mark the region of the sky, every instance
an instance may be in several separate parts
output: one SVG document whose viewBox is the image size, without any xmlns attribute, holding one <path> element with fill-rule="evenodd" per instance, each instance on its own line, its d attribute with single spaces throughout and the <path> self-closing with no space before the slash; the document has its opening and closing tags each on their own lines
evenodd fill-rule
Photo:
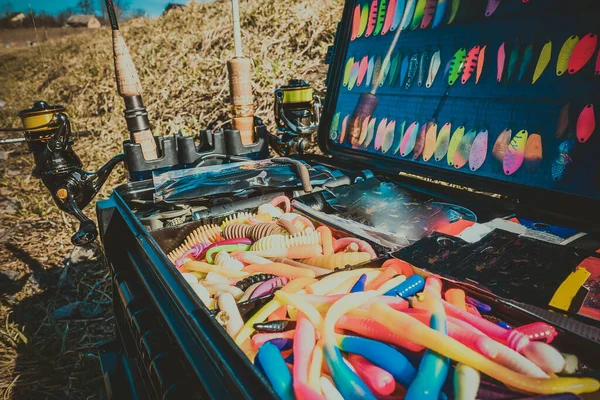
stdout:
<svg viewBox="0 0 600 400">
<path fill-rule="evenodd" d="M 29 4 L 35 13 L 43 11 L 50 14 L 56 14 L 67 8 L 74 8 L 79 0 L 0 0 L 0 4 L 11 2 L 13 11 L 29 11 Z M 158 16 L 162 14 L 166 5 L 171 2 L 174 3 L 187 3 L 189 0 L 130 0 L 131 4 L 130 9 L 144 9 L 149 17 Z M 93 0 L 94 6 L 98 9 L 98 13 L 100 13 L 100 3 L 104 0 Z"/>
</svg>

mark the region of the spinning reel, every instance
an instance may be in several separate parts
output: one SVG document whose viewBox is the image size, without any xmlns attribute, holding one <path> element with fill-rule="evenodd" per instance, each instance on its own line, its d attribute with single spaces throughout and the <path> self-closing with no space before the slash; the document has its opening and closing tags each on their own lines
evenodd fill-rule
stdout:
<svg viewBox="0 0 600 400">
<path fill-rule="evenodd" d="M 287 85 L 282 86 L 274 92 L 275 97 L 274 112 L 275 121 L 277 125 L 277 129 L 275 133 L 270 135 L 270 145 L 279 155 L 288 156 L 293 153 L 302 153 L 307 149 L 308 143 L 306 139 L 318 129 L 321 111 L 321 103 L 319 97 L 313 94 L 313 90 L 310 84 L 301 79 L 291 79 Z"/>
</svg>

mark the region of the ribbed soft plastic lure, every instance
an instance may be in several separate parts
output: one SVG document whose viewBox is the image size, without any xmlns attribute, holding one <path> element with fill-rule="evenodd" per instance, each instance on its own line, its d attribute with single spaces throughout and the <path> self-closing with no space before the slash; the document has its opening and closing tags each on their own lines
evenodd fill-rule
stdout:
<svg viewBox="0 0 600 400">
<path fill-rule="evenodd" d="M 523 79 L 528 70 L 532 58 L 533 52 L 533 45 L 530 45 L 525 48 L 523 55 L 520 67 L 518 78 L 519 81 L 523 81 Z"/>
<path fill-rule="evenodd" d="M 460 5 L 460 0 L 452 0 L 452 3 L 450 16 L 448 22 L 448 24 L 451 24 L 455 19 L 457 15 Z"/>
<path fill-rule="evenodd" d="M 462 72 L 464 68 L 466 60 L 467 53 L 465 48 L 460 48 L 453 57 L 451 61 L 449 73 L 448 80 L 449 85 L 453 85 L 456 81 Z"/>
<path fill-rule="evenodd" d="M 357 37 L 360 26 L 361 14 L 361 8 L 360 4 L 355 7 L 353 15 L 353 20 L 351 34 L 351 41 L 354 41 Z"/>
<path fill-rule="evenodd" d="M 400 146 L 400 154 L 403 158 L 413 151 L 415 144 L 419 131 L 419 122 L 413 122 L 406 130 L 403 136 Z"/>
<path fill-rule="evenodd" d="M 415 53 L 411 58 L 409 62 L 409 66 L 406 80 L 405 84 L 405 88 L 408 89 L 411 87 L 417 75 L 418 71 L 419 62 L 419 58 L 418 54 Z"/>
<path fill-rule="evenodd" d="M 362 144 L 363 147 L 366 148 L 370 145 L 373 140 L 375 133 L 376 118 L 371 118 L 371 120 L 369 121 L 366 138 Z"/>
<path fill-rule="evenodd" d="M 454 132 L 452 136 L 448 147 L 447 158 L 447 162 L 449 166 L 454 166 L 454 159 L 456 151 L 462 140 L 465 132 L 465 126 L 459 126 Z"/>
<path fill-rule="evenodd" d="M 509 59 L 507 75 L 507 81 L 510 81 L 515 74 L 516 72 L 517 67 L 519 63 L 520 45 L 518 40 L 515 42 L 510 55 Z"/>
<path fill-rule="evenodd" d="M 349 82 L 350 78 L 351 71 L 354 64 L 354 57 L 350 57 L 347 62 L 344 70 L 343 81 L 343 86 L 347 86 Z"/>
<path fill-rule="evenodd" d="M 340 133 L 340 141 L 339 139 L 340 144 L 343 143 L 344 143 L 345 136 L 347 128 L 347 124 L 349 116 L 348 115 L 343 119 L 342 126 Z"/>
<path fill-rule="evenodd" d="M 569 165 L 572 161 L 571 155 L 574 145 L 574 140 L 566 140 L 559 145 L 559 153 L 553 163 L 551 170 L 552 176 L 555 182 L 561 181 L 565 176 Z"/>
<path fill-rule="evenodd" d="M 496 141 L 493 148 L 492 153 L 495 159 L 501 163 L 503 163 L 505 155 L 509 146 L 511 139 L 512 133 L 512 129 L 508 128 L 501 132 Z"/>
<path fill-rule="evenodd" d="M 585 36 L 578 42 L 573 51 L 570 58 L 569 63 L 568 70 L 569 74 L 574 74 L 583 68 L 591 59 L 596 49 L 598 41 L 598 37 L 595 33 L 590 33 Z"/>
<path fill-rule="evenodd" d="M 374 150 L 379 150 L 381 147 L 382 141 L 386 131 L 387 123 L 387 118 L 383 118 L 378 125 L 375 137 L 374 146 Z"/>
<path fill-rule="evenodd" d="M 479 54 L 477 65 L 476 76 L 476 84 L 479 82 L 482 72 L 485 60 L 485 55 L 486 47 L 488 46 L 483 46 L 480 51 Z"/>
<path fill-rule="evenodd" d="M 404 86 L 405 83 L 407 78 L 409 65 L 410 61 L 410 55 L 408 54 L 403 57 L 401 65 L 400 72 L 399 86 Z"/>
<path fill-rule="evenodd" d="M 502 43 L 499 48 L 498 50 L 497 57 L 497 81 L 500 83 L 502 80 L 503 75 L 504 71 L 505 61 L 506 56 L 505 49 L 505 43 Z"/>
<path fill-rule="evenodd" d="M 415 9 L 410 29 L 413 30 L 417 29 L 420 25 L 423 19 L 425 11 L 426 3 L 427 0 L 418 0 Z"/>
<path fill-rule="evenodd" d="M 372 87 L 376 87 L 378 85 L 378 81 L 381 67 L 381 57 L 377 57 L 375 61 L 373 72 L 373 76 L 371 84 L 372 84 Z"/>
<path fill-rule="evenodd" d="M 381 149 L 383 153 L 387 153 L 391 148 L 394 141 L 395 130 L 396 122 L 394 121 L 390 121 L 387 125 L 386 129 L 381 145 Z"/>
<path fill-rule="evenodd" d="M 417 0 L 407 0 L 406 5 L 401 23 L 401 30 L 406 30 L 409 26 L 412 20 L 415 10 Z"/>
<path fill-rule="evenodd" d="M 400 150 L 401 143 L 403 138 L 406 126 L 406 120 L 404 120 L 398 125 L 398 129 L 396 130 L 397 134 L 395 136 L 392 146 L 392 154 L 397 154 Z"/>
<path fill-rule="evenodd" d="M 525 148 L 524 161 L 524 165 L 526 169 L 532 172 L 536 171 L 539 167 L 543 159 L 542 142 L 540 134 L 532 134 L 528 137 Z"/>
<path fill-rule="evenodd" d="M 436 142 L 436 146 L 434 154 L 435 161 L 440 161 L 446 156 L 450 140 L 451 124 L 447 123 L 442 126 L 439 132 Z"/>
<path fill-rule="evenodd" d="M 557 125 L 556 134 L 556 138 L 559 139 L 563 137 L 567 131 L 569 124 L 570 102 L 562 107 L 560 113 Z"/>
<path fill-rule="evenodd" d="M 406 0 L 397 0 L 395 7 L 392 24 L 390 28 L 390 31 L 395 31 L 400 25 L 403 16 L 406 3 Z"/>
<path fill-rule="evenodd" d="M 557 76 L 560 76 L 567 72 L 569 65 L 569 61 L 574 50 L 579 41 L 579 36 L 573 35 L 567 39 L 563 45 L 560 50 L 556 67 L 556 72 Z"/>
<path fill-rule="evenodd" d="M 372 35 L 375 29 L 377 23 L 378 13 L 378 0 L 373 0 L 370 7 L 369 11 L 369 15 L 368 19 L 367 28 L 365 33 L 365 37 L 368 37 Z"/>
<path fill-rule="evenodd" d="M 483 165 L 485 161 L 487 156 L 488 146 L 488 130 L 484 129 L 478 133 L 474 140 L 472 144 L 471 150 L 469 154 L 469 167 L 472 171 L 476 171 Z"/>
<path fill-rule="evenodd" d="M 473 143 L 478 132 L 472 128 L 464 135 L 457 148 L 454 155 L 454 168 L 462 168 L 468 162 L 472 147 Z"/>
<path fill-rule="evenodd" d="M 506 175 L 512 175 L 521 167 L 522 163 L 523 165 L 525 148 L 528 137 L 528 132 L 525 130 L 520 130 L 511 141 L 509 146 L 504 157 L 503 164 L 503 170 Z"/>
<path fill-rule="evenodd" d="M 369 18 L 369 8 L 368 4 L 363 4 L 361 10 L 361 17 L 359 27 L 357 34 L 357 38 L 361 37 L 365 34 Z"/>
<path fill-rule="evenodd" d="M 448 3 L 449 0 L 438 0 L 437 5 L 435 13 L 433 20 L 432 27 L 434 29 L 438 27 L 443 21 L 446 11 Z"/>
<path fill-rule="evenodd" d="M 383 71 L 381 78 L 378 83 L 378 86 L 381 87 L 384 85 L 389 73 L 391 66 L 391 60 L 388 58 L 384 58 L 382 65 Z"/>
<path fill-rule="evenodd" d="M 432 122 L 428 124 L 428 128 L 425 136 L 425 140 L 423 152 L 423 159 L 426 163 L 434 154 L 436 148 L 437 134 L 437 124 Z"/>
<path fill-rule="evenodd" d="M 463 84 L 467 83 L 467 82 L 475 71 L 477 67 L 480 51 L 481 49 L 479 45 L 472 47 L 468 53 L 465 64 L 464 70 L 463 70 L 461 82 Z"/>
<path fill-rule="evenodd" d="M 501 0 L 488 0 L 486 9 L 485 14 L 486 17 L 489 17 L 494 14 L 498 7 L 501 2 Z"/>
<path fill-rule="evenodd" d="M 532 84 L 535 84 L 541 76 L 549 64 L 551 59 L 552 53 L 552 42 L 548 41 L 543 47 L 540 53 L 533 75 Z"/>
<path fill-rule="evenodd" d="M 374 71 L 375 57 L 373 56 L 372 55 L 369 59 L 367 72 L 365 86 L 369 87 L 371 85 Z"/>
<path fill-rule="evenodd" d="M 584 107 L 578 118 L 576 131 L 579 142 L 584 143 L 587 141 L 594 132 L 596 127 L 595 114 L 593 104 L 589 104 Z"/>
<path fill-rule="evenodd" d="M 430 53 L 427 51 L 425 51 L 421 54 L 420 59 L 419 67 L 418 82 L 417 81 L 418 85 L 420 88 L 426 81 L 430 66 Z"/>
<path fill-rule="evenodd" d="M 395 13 L 396 4 L 396 0 L 390 0 L 387 8 L 383 27 L 381 31 L 381 35 L 385 35 L 388 31 L 390 31 L 393 20 Z"/>
<path fill-rule="evenodd" d="M 359 72 L 359 62 L 354 62 L 353 66 L 352 66 L 349 80 L 348 85 L 348 89 L 351 90 L 353 89 L 357 81 Z"/>
<path fill-rule="evenodd" d="M 361 60 L 359 64 L 359 70 L 357 79 L 356 86 L 361 86 L 362 83 L 365 77 L 368 70 L 369 58 L 368 56 L 364 56 Z"/>
<path fill-rule="evenodd" d="M 390 70 L 388 76 L 388 83 L 390 87 L 394 85 L 395 85 L 398 80 L 398 76 L 400 67 L 401 59 L 401 55 L 402 54 L 398 53 L 394 55 L 393 54 L 391 61 Z"/>
<path fill-rule="evenodd" d="M 426 85 L 427 88 L 430 88 L 433 84 L 435 80 L 439 70 L 441 63 L 441 51 L 439 50 L 432 55 L 427 76 Z"/>
<path fill-rule="evenodd" d="M 385 17 L 387 5 L 387 0 L 380 0 L 379 6 L 378 8 L 377 21 L 376 26 L 373 33 L 375 35 L 379 35 L 381 32 L 385 22 Z"/>
<path fill-rule="evenodd" d="M 417 160 L 423 151 L 425 143 L 425 138 L 428 124 L 422 124 L 419 131 L 416 139 L 412 157 L 413 160 Z"/>
<path fill-rule="evenodd" d="M 433 20 L 436 10 L 436 6 L 438 2 L 438 0 L 427 0 L 427 2 L 425 8 L 425 13 L 421 23 L 421 28 L 424 29 L 428 27 L 431 23 Z"/>
<path fill-rule="evenodd" d="M 370 121 L 371 117 L 366 116 L 362 122 L 361 127 L 359 138 L 358 137 L 357 143 L 352 143 L 353 147 L 357 145 L 362 146 L 367 136 L 368 125 Z"/>
</svg>

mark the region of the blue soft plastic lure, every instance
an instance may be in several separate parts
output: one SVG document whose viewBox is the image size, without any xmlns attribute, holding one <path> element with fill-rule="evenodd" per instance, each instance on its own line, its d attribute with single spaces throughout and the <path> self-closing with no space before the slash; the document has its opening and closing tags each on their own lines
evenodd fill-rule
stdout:
<svg viewBox="0 0 600 400">
<path fill-rule="evenodd" d="M 333 379 L 336 387 L 345 400 L 359 400 L 363 399 L 372 400 L 376 400 L 376 398 L 361 378 L 347 366 L 338 347 L 333 343 L 326 343 L 323 348 L 325 361 Z M 283 368 L 289 371 L 284 364 Z"/>
<path fill-rule="evenodd" d="M 257 357 L 259 364 L 274 390 L 282 400 L 295 400 L 292 376 L 278 348 L 274 344 L 266 343 L 259 348 L 256 358 Z"/>
<path fill-rule="evenodd" d="M 419 275 L 412 275 L 403 282 L 398 285 L 384 294 L 387 296 L 397 296 L 405 298 L 415 295 L 417 293 L 422 291 L 425 285 L 425 279 Z"/>
<path fill-rule="evenodd" d="M 362 274 L 352 288 L 351 287 L 350 293 L 360 292 L 364 291 L 367 279 L 367 275 L 366 274 Z"/>
</svg>

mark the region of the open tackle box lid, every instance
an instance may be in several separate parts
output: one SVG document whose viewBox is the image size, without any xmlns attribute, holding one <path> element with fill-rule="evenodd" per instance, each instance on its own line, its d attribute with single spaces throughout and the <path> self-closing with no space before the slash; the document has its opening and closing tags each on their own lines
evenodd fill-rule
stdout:
<svg viewBox="0 0 600 400">
<path fill-rule="evenodd" d="M 531 210 L 541 210 L 580 221 L 597 228 L 600 215 L 596 210 L 600 202 L 600 128 L 596 128 L 595 120 L 600 108 L 600 58 L 598 46 L 600 7 L 594 0 L 560 1 L 438 1 L 436 7 L 429 7 L 430 1 L 376 0 L 347 0 L 334 45 L 328 53 L 327 93 L 318 134 L 321 151 L 336 157 L 371 165 L 373 169 L 421 181 L 490 194 Z"/>
</svg>

